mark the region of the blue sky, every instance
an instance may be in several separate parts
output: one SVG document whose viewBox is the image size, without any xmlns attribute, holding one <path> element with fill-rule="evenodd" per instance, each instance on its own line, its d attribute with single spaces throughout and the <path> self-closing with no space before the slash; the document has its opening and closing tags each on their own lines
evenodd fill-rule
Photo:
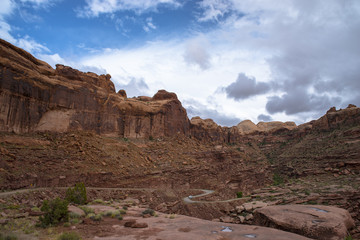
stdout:
<svg viewBox="0 0 360 240">
<path fill-rule="evenodd" d="M 254 122 L 275 120 L 284 121 L 294 121 L 299 124 L 320 117 L 331 107 L 344 108 L 350 103 L 360 105 L 360 17 L 360 0 L 280 0 L 276 1 L 258 0 L 74 0 L 0 0 L 0 37 L 26 50 L 55 67 L 58 62 L 85 71 L 111 74 L 117 90 L 126 89 L 128 96 L 153 95 L 159 88 L 175 92 L 186 108 L 190 117 L 197 116 L 214 119 L 218 124 L 230 126 L 248 118 Z"/>
</svg>

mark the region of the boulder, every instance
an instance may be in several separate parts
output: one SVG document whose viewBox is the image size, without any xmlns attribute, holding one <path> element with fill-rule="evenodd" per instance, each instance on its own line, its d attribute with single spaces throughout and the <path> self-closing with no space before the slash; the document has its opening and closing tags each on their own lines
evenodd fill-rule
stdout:
<svg viewBox="0 0 360 240">
<path fill-rule="evenodd" d="M 119 95 L 124 98 L 127 98 L 127 94 L 125 90 L 123 89 L 122 89 L 118 91 L 118 95 Z"/>
<path fill-rule="evenodd" d="M 68 207 L 68 211 L 79 215 L 80 216 L 85 216 L 85 212 L 81 209 L 73 205 L 69 205 Z"/>
<path fill-rule="evenodd" d="M 229 216 L 224 216 L 220 218 L 220 221 L 226 223 L 233 223 L 234 221 L 234 219 Z"/>
<path fill-rule="evenodd" d="M 153 101 L 164 100 L 176 100 L 178 99 L 176 94 L 171 92 L 167 92 L 166 90 L 159 90 L 152 98 Z"/>
<path fill-rule="evenodd" d="M 252 133 L 260 130 L 259 129 L 251 120 L 245 120 L 241 122 L 236 126 L 238 128 L 241 133 L 246 134 Z"/>
<path fill-rule="evenodd" d="M 279 205 L 275 206 L 269 206 L 255 210 L 254 213 L 254 224 L 262 226 L 271 227 L 299 234 L 310 238 L 331 240 L 344 239 L 347 235 L 348 230 L 354 226 L 354 222 L 348 211 L 337 207 L 317 205 Z"/>
<path fill-rule="evenodd" d="M 249 202 L 245 203 L 242 205 L 245 210 L 249 212 L 255 209 L 265 207 L 267 206 L 267 203 L 260 201 L 255 201 L 253 202 Z"/>
</svg>

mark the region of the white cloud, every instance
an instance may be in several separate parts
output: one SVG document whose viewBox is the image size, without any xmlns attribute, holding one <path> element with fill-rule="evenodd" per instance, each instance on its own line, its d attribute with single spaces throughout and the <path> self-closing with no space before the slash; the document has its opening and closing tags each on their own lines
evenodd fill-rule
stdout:
<svg viewBox="0 0 360 240">
<path fill-rule="evenodd" d="M 68 65 L 66 60 L 61 57 L 58 53 L 54 54 L 38 54 L 37 57 L 51 65 L 54 69 L 56 64 L 61 64 Z"/>
<path fill-rule="evenodd" d="M 23 37 L 25 38 L 21 38 L 17 40 L 17 46 L 24 49 L 29 52 L 33 54 L 35 54 L 45 52 L 50 52 L 50 50 L 42 44 L 38 43 L 32 39 L 28 36 Z"/>
<path fill-rule="evenodd" d="M 15 3 L 11 0 L 1 0 L 0 15 L 0 19 L 3 19 L 4 16 L 11 14 L 15 6 Z"/>
<path fill-rule="evenodd" d="M 105 14 L 112 13 L 119 11 L 130 10 L 140 13 L 147 11 L 156 11 L 160 5 L 166 5 L 170 7 L 174 7 L 176 8 L 182 5 L 176 0 L 86 0 L 86 6 L 78 11 L 79 17 L 96 17 L 101 14 Z"/>
<path fill-rule="evenodd" d="M 204 70 L 209 68 L 211 64 L 210 63 L 211 57 L 208 51 L 208 48 L 210 48 L 210 44 L 206 37 L 202 36 L 192 39 L 187 42 L 185 49 L 184 57 L 185 61 L 189 63 L 190 64 L 195 64 L 199 66 L 200 68 Z"/>
<path fill-rule="evenodd" d="M 11 28 L 11 26 L 7 23 L 4 21 L 3 22 L 0 18 L 0 38 L 1 38 L 12 43 L 16 43 L 16 39 L 10 34 Z"/>
<path fill-rule="evenodd" d="M 143 26 L 144 31 L 149 32 L 152 30 L 154 30 L 158 28 L 154 25 L 153 20 L 151 17 L 148 17 L 146 20 L 146 25 Z"/>
<path fill-rule="evenodd" d="M 217 21 L 227 13 L 231 11 L 232 7 L 232 2 L 227 0 L 204 0 L 199 3 L 200 8 L 204 9 L 203 10 L 202 16 L 197 19 L 201 22 L 215 20 Z"/>
</svg>

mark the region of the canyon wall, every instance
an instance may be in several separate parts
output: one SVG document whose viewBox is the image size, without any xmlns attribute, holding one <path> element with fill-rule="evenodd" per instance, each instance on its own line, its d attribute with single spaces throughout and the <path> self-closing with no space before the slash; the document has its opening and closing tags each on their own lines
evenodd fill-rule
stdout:
<svg viewBox="0 0 360 240">
<path fill-rule="evenodd" d="M 151 98 L 128 98 L 123 90 L 116 93 L 114 85 L 109 74 L 100 76 L 92 72 L 84 73 L 66 66 L 57 65 L 55 70 L 46 63 L 35 58 L 27 52 L 0 39 L 0 131 L 23 133 L 37 131 L 48 131 L 64 132 L 74 130 L 94 131 L 98 134 L 130 138 L 142 138 L 166 136 L 171 136 L 178 133 L 188 135 L 190 127 L 186 112 L 175 94 L 161 90 Z"/>
<path fill-rule="evenodd" d="M 353 105 L 349 105 L 348 109 L 338 110 L 332 108 L 321 118 L 299 126 L 292 122 L 261 122 L 256 125 L 249 120 L 242 121 L 237 126 L 229 127 L 223 127 L 216 124 L 213 120 L 196 117 L 189 121 L 186 111 L 182 106 L 175 93 L 170 93 L 164 90 L 160 90 L 152 97 L 141 96 L 136 98 L 127 98 L 125 90 L 116 91 L 110 75 L 99 75 L 89 72 L 85 73 L 64 65 L 56 65 L 56 70 L 44 62 L 37 59 L 27 52 L 0 39 L 0 131 L 23 133 L 38 131 L 47 131 L 64 132 L 78 130 L 91 131 L 101 135 L 106 135 L 125 138 L 146 138 L 168 136 L 173 136 L 178 133 L 204 141 L 219 143 L 233 143 L 245 140 L 244 136 L 259 135 L 270 135 L 276 132 L 295 132 L 300 136 L 314 130 L 327 130 L 337 127 L 342 124 L 360 123 L 360 109 Z"/>
</svg>

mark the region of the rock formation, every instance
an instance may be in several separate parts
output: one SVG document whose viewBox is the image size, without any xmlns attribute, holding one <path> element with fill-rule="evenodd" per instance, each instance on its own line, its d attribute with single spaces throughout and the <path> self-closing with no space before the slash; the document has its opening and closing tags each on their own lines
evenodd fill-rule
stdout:
<svg viewBox="0 0 360 240">
<path fill-rule="evenodd" d="M 259 134 L 269 134 L 276 131 L 287 131 L 298 130 L 299 134 L 304 134 L 312 129 L 325 130 L 344 124 L 360 122 L 360 109 L 350 104 L 348 108 L 341 110 L 331 109 L 320 119 L 298 126 L 292 122 L 260 122 L 256 125 L 248 119 L 233 127 L 221 127 L 210 119 L 193 118 L 190 123 L 186 113 L 175 93 L 170 93 L 164 90 L 160 90 L 152 97 L 141 96 L 136 98 L 127 98 L 126 90 L 120 90 L 116 94 L 114 85 L 109 74 L 99 75 L 89 72 L 85 73 L 64 65 L 57 64 L 55 70 L 46 63 L 33 57 L 31 54 L 0 39 L 0 131 L 23 133 L 37 131 L 48 131 L 63 132 L 77 130 L 93 131 L 98 134 L 130 138 L 143 138 L 169 136 L 179 133 L 192 136 L 200 140 L 222 143 L 233 143 L 239 141 L 244 135 Z"/>
<path fill-rule="evenodd" d="M 125 91 L 120 91 L 116 95 L 114 85 L 110 79 L 110 75 L 99 75 L 90 72 L 86 73 L 61 65 L 57 65 L 55 70 L 45 63 L 35 58 L 27 52 L 0 39 L 0 131 L 10 131 L 21 133 L 47 130 L 61 132 L 76 130 L 94 131 L 98 134 L 132 138 L 142 138 L 164 136 L 171 136 L 178 133 L 189 135 L 189 121 L 185 110 L 177 98 L 175 93 L 169 93 L 161 89 L 149 102 L 140 101 L 136 99 L 128 99 Z"/>
<path fill-rule="evenodd" d="M 276 206 L 270 206 L 258 209 L 254 212 L 254 221 L 256 225 L 272 227 L 295 233 L 315 239 L 334 240 L 346 239 L 348 232 L 348 230 L 354 226 L 354 222 L 347 210 L 331 206 L 311 205 L 280 205 Z"/>
</svg>

